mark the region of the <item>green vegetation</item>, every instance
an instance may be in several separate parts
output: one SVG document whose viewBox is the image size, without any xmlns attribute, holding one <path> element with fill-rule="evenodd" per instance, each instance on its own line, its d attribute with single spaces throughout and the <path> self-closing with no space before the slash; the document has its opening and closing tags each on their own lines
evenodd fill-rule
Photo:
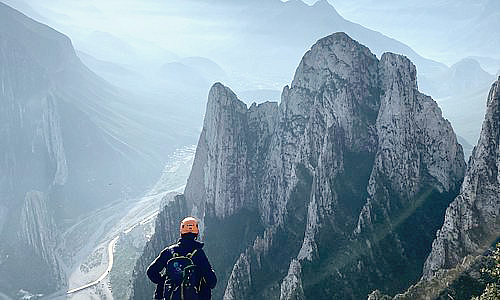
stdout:
<svg viewBox="0 0 500 300">
<path fill-rule="evenodd" d="M 489 268 L 483 268 L 482 273 L 491 279 L 491 282 L 486 285 L 486 287 L 480 296 L 476 297 L 473 297 L 473 300 L 496 300 L 500 299 L 500 243 L 497 243 L 495 251 L 493 253 L 492 257 L 494 261 L 494 265 Z"/>
<path fill-rule="evenodd" d="M 344 225 L 343 231 L 348 232 L 356 225 L 359 213 L 365 203 L 368 196 L 367 188 L 375 157 L 375 153 L 366 151 L 360 152 L 356 152 L 344 151 L 344 172 L 338 175 L 334 178 L 330 180 L 330 189 L 336 192 L 339 200 L 338 209 L 342 210 L 342 213 L 337 214 L 337 217 L 342 219 L 336 224 L 340 226 Z"/>
<path fill-rule="evenodd" d="M 91 271 L 93 269 L 102 265 L 104 261 L 103 257 L 106 249 L 102 247 L 101 247 L 97 249 L 86 259 L 86 261 L 80 265 L 80 271 L 83 273 L 87 273 Z"/>
<path fill-rule="evenodd" d="M 451 269 L 443 269 L 436 273 L 434 277 L 427 281 L 421 281 L 411 287 L 403 294 L 396 297 L 401 300 L 426 299 L 447 300 L 451 299 L 456 300 L 487 300 L 500 299 L 499 287 L 500 249 L 500 242 L 494 252 L 490 255 L 470 256 L 466 256 L 461 263 Z M 383 298 L 374 298 L 378 300 Z"/>
<path fill-rule="evenodd" d="M 313 182 L 313 178 L 309 171 L 303 164 L 298 164 L 296 171 L 298 179 L 297 184 L 292 191 L 287 206 L 287 211 L 285 223 L 287 227 L 278 227 L 273 237 L 274 240 L 269 249 L 269 255 L 259 258 L 261 267 L 266 272 L 260 272 L 253 275 L 253 289 L 252 294 L 254 299 L 272 299 L 279 298 L 280 290 L 280 282 L 276 280 L 283 277 L 287 274 L 289 267 L 290 260 L 295 257 L 301 248 L 307 222 L 307 209 Z"/>
<path fill-rule="evenodd" d="M 349 169 L 332 181 L 332 188 L 343 202 L 336 207 L 338 211 L 337 223 L 330 226 L 324 225 L 319 232 L 319 239 L 323 242 L 318 246 L 320 261 L 303 264 L 303 285 L 306 298 L 318 299 L 349 298 L 357 299 L 366 296 L 369 292 L 378 287 L 384 292 L 393 294 L 405 291 L 409 284 L 417 282 L 421 275 L 422 266 L 431 247 L 435 232 L 439 227 L 447 205 L 457 195 L 458 189 L 447 193 L 440 193 L 425 183 L 416 196 L 409 200 L 390 188 L 390 184 L 379 177 L 377 199 L 373 204 L 374 215 L 384 216 L 385 203 L 391 204 L 389 218 L 379 218 L 372 220 L 372 231 L 366 231 L 355 239 L 342 233 L 354 228 L 357 215 L 366 197 L 366 187 L 370 172 L 362 167 L 371 164 L 369 154 L 358 156 L 354 154 L 344 156 Z"/>
</svg>

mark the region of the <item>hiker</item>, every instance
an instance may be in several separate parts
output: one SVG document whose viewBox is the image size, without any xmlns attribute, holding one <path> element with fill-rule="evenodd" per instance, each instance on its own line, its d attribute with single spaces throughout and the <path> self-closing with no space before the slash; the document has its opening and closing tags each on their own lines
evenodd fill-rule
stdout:
<svg viewBox="0 0 500 300">
<path fill-rule="evenodd" d="M 153 299 L 209 300 L 211 297 L 211 290 L 216 286 L 217 280 L 216 276 L 202 248 L 204 244 L 198 241 L 199 229 L 198 221 L 192 217 L 187 217 L 180 222 L 180 238 L 178 242 L 164 249 L 148 268 L 147 274 L 151 281 L 158 285 Z"/>
</svg>

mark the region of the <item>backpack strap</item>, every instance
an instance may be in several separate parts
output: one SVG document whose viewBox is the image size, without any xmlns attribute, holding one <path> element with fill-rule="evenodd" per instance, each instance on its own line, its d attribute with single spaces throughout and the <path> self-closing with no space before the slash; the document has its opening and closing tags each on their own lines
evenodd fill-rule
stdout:
<svg viewBox="0 0 500 300">
<path fill-rule="evenodd" d="M 193 252 L 186 254 L 186 257 L 190 258 L 191 260 L 192 258 L 196 253 L 198 249 L 195 249 Z"/>
<path fill-rule="evenodd" d="M 170 252 L 172 256 L 172 258 L 174 258 L 180 256 L 179 253 L 176 252 L 175 249 L 176 248 L 180 245 L 179 244 L 178 242 L 177 244 L 175 244 L 170 247 L 169 248 Z"/>
<path fill-rule="evenodd" d="M 170 252 L 172 256 L 172 258 L 178 257 L 183 255 L 181 255 L 175 251 L 175 248 L 180 245 L 178 243 L 169 248 Z M 191 253 L 188 253 L 184 256 L 190 259 L 196 254 L 198 249 L 194 249 Z"/>
</svg>

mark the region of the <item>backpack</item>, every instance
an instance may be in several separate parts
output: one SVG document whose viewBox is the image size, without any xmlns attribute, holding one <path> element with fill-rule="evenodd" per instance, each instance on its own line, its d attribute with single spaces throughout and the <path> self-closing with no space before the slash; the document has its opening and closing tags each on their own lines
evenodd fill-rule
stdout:
<svg viewBox="0 0 500 300">
<path fill-rule="evenodd" d="M 163 296 L 165 300 L 199 300 L 199 294 L 201 281 L 201 277 L 199 271 L 194 263 L 193 264 L 192 257 L 196 254 L 197 249 L 183 256 L 175 252 L 172 247 L 171 251 L 172 253 L 172 258 L 168 260 L 165 270 L 166 278 L 164 288 L 164 294 Z"/>
</svg>

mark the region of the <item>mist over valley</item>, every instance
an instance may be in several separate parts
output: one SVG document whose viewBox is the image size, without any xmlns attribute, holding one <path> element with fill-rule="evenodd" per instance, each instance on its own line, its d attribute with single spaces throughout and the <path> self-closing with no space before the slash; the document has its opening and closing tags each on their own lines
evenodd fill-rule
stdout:
<svg viewBox="0 0 500 300">
<path fill-rule="evenodd" d="M 128 0 L 122 1 L 0 0 L 0 299 L 144 299 L 154 288 L 141 273 L 158 245 L 167 246 L 173 233 L 157 226 L 177 222 L 168 218 L 192 213 L 206 225 L 207 254 L 222 272 L 213 299 L 353 299 L 377 289 L 391 295 L 404 292 L 425 273 L 427 277 L 457 262 L 437 263 L 447 249 L 439 248 L 456 230 L 473 242 L 450 256 L 460 257 L 487 249 L 498 237 L 498 198 L 493 196 L 500 183 L 484 176 L 495 166 L 496 124 L 497 79 L 500 74 L 500 36 L 494 33 L 500 22 L 500 6 L 495 0 L 404 3 L 399 1 L 201 0 Z M 469 213 L 452 207 L 470 207 L 479 214 L 476 224 L 488 221 L 481 234 L 468 236 L 470 228 L 440 226 Z M 343 280 L 351 284 L 360 280 L 367 284 L 353 284 L 353 290 L 317 292 L 325 281 L 335 286 Z M 272 264 L 264 248 L 279 251 L 282 242 L 287 248 L 283 257 Z M 417 224 L 421 248 L 409 250 L 415 241 L 405 228 Z M 225 257 L 216 255 L 229 239 L 237 246 Z M 342 252 L 359 247 L 364 250 L 348 258 Z M 268 272 L 277 278 L 264 283 L 257 279 Z M 316 267 L 327 275 L 311 281 Z M 474 177 L 484 183 L 485 189 L 473 188 Z M 378 227 L 392 227 L 381 240 Z M 392 278 L 398 271 L 401 267 L 401 283 Z M 246 262 L 253 272 L 241 275 Z M 232 227 L 246 233 L 235 237 Z M 214 187 L 225 192 L 212 197 Z M 368 272 L 365 278 L 355 272 Z"/>
</svg>

